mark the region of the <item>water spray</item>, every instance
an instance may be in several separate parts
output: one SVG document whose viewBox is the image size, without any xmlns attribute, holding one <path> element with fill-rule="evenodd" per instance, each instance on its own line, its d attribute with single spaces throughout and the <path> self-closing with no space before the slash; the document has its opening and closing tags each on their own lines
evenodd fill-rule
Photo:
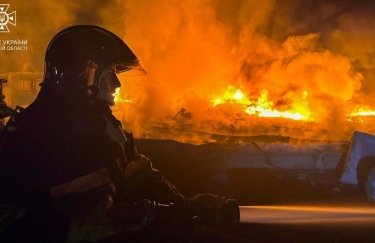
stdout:
<svg viewBox="0 0 375 243">
<path fill-rule="evenodd" d="M 240 222 L 243 223 L 282 224 L 312 224 L 317 223 L 321 224 L 354 223 L 362 223 L 375 222 L 375 207 L 356 207 L 312 206 L 240 206 Z"/>
</svg>

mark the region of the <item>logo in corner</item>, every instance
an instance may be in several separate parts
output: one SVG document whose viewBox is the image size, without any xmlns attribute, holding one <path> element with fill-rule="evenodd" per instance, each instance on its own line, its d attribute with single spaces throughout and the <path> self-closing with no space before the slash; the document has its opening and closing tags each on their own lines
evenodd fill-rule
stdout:
<svg viewBox="0 0 375 243">
<path fill-rule="evenodd" d="M 0 33 L 3 32 L 9 32 L 8 24 L 10 24 L 16 26 L 16 11 L 14 11 L 10 13 L 7 12 L 10 5 L 8 4 L 0 4 Z"/>
</svg>

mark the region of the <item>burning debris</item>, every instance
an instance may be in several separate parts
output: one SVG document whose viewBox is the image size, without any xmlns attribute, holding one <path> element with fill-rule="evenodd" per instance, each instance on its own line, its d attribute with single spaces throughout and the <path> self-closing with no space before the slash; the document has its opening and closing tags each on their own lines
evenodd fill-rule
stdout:
<svg viewBox="0 0 375 243">
<path fill-rule="evenodd" d="M 22 53 L 4 53 L 2 62 L 10 65 L 2 67 L 1 72 L 24 70 L 33 72 L 42 70 L 43 62 L 40 57 L 46 45 L 47 35 L 51 35 L 60 27 L 77 22 L 99 24 L 123 33 L 124 38 L 136 52 L 149 74 L 140 78 L 122 77 L 123 88 L 116 95 L 117 108 L 115 112 L 129 130 L 134 131 L 137 137 L 175 138 L 181 141 L 185 138 L 173 132 L 169 136 L 154 130 L 165 126 L 162 130 L 185 130 L 200 133 L 205 132 L 215 134 L 251 135 L 266 134 L 312 138 L 348 140 L 354 129 L 373 132 L 368 124 L 372 122 L 375 112 L 375 102 L 371 97 L 375 89 L 372 81 L 375 76 L 373 19 L 374 5 L 368 1 L 355 2 L 349 1 L 280 1 L 268 0 L 261 3 L 241 0 L 197 1 L 181 2 L 176 0 L 170 1 L 108 1 L 99 8 L 93 7 L 100 4 L 78 4 L 71 2 L 51 3 L 44 0 L 39 0 L 32 5 L 33 12 L 42 17 L 36 18 L 23 14 L 24 24 L 17 26 L 17 30 L 27 34 L 30 51 Z M 21 13 L 32 6 L 28 3 L 16 0 L 12 5 Z M 53 16 L 53 25 L 43 25 L 55 9 L 64 10 Z M 34 34 L 34 26 L 40 26 L 43 36 Z M 186 111 L 175 116 L 182 108 Z"/>
<path fill-rule="evenodd" d="M 316 3 L 315 11 L 326 10 L 326 22 L 315 19 L 305 19 L 301 16 L 292 19 L 285 14 L 293 9 L 305 12 L 303 5 L 268 1 L 255 5 L 248 1 L 227 2 L 193 1 L 183 5 L 178 2 L 159 2 L 157 7 L 151 9 L 147 3 L 138 3 L 130 1 L 127 6 L 130 11 L 126 23 L 127 31 L 124 38 L 140 53 L 141 59 L 149 73 L 143 80 L 132 84 L 127 78 L 123 78 L 123 97 L 131 97 L 132 104 L 122 105 L 118 115 L 126 118 L 126 125 L 140 137 L 166 137 L 165 133 L 171 132 L 170 137 L 184 142 L 187 138 L 170 130 L 184 130 L 173 116 L 183 107 L 190 116 L 179 120 L 189 124 L 188 131 L 199 133 L 206 132 L 216 134 L 251 135 L 266 134 L 340 140 L 348 140 L 353 130 L 360 129 L 370 132 L 365 120 L 371 120 L 372 112 L 357 112 L 366 108 L 370 111 L 375 110 L 375 102 L 367 103 L 368 99 L 365 89 L 369 87 L 369 72 L 361 68 L 365 58 L 356 56 L 349 46 L 357 43 L 358 39 L 349 37 L 351 29 L 346 25 L 348 21 L 356 22 L 355 16 L 359 16 L 359 8 L 347 3 L 337 4 L 333 7 L 323 2 Z M 362 22 L 362 33 L 369 33 L 370 23 Z M 285 25 L 276 30 L 271 27 L 281 22 L 282 19 Z M 311 26 L 327 24 L 327 28 L 321 30 Z M 155 127 L 165 127 L 161 132 L 155 131 Z M 366 51 L 372 53 L 373 48 L 366 46 Z M 297 21 L 302 29 L 294 26 Z M 368 39 L 375 39 L 370 33 Z M 148 33 L 135 31 L 141 29 Z"/>
</svg>

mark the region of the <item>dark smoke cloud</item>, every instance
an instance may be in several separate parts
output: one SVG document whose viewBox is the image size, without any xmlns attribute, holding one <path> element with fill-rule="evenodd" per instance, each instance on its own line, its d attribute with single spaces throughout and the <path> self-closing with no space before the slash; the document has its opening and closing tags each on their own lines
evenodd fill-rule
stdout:
<svg viewBox="0 0 375 243">
<path fill-rule="evenodd" d="M 285 0 L 283 1 L 276 1 L 275 7 L 272 11 L 268 24 L 263 33 L 270 37 L 281 41 L 290 35 L 302 35 L 308 33 L 319 33 L 321 42 L 325 47 L 333 52 L 346 55 L 351 61 L 353 65 L 358 71 L 364 75 L 361 91 L 364 93 L 369 94 L 375 91 L 375 86 L 373 83 L 375 76 L 375 35 L 374 31 L 375 25 L 375 1 L 365 0 L 356 1 L 346 0 L 330 0 L 332 1 L 320 0 L 313 1 L 305 0 Z"/>
</svg>

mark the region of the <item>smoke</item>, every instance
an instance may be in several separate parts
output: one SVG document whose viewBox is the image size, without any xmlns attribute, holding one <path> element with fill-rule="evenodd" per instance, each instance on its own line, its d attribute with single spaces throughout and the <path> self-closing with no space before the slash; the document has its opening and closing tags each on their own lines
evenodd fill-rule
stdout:
<svg viewBox="0 0 375 243">
<path fill-rule="evenodd" d="M 42 72 L 44 63 L 44 53 L 49 42 L 57 32 L 68 26 L 76 24 L 92 24 L 101 25 L 106 27 L 120 35 L 124 33 L 124 26 L 123 22 L 124 16 L 124 9 L 121 2 L 114 0 L 101 1 L 97 0 L 65 1 L 59 1 L 37 0 L 31 1 L 11 0 L 8 12 L 16 11 L 17 17 L 17 27 L 9 26 L 11 32 L 7 33 L 0 33 L 0 40 L 28 40 L 27 51 L 1 51 L 0 56 L 0 73 L 25 71 Z"/>
<path fill-rule="evenodd" d="M 259 126 L 245 117 L 238 108 L 229 105 L 213 110 L 210 101 L 213 97 L 223 94 L 229 84 L 243 88 L 249 98 L 256 99 L 264 89 L 277 109 L 298 111 L 304 109 L 310 110 L 314 121 L 321 124 L 321 128 L 335 133 L 341 132 L 346 121 L 346 108 L 356 95 L 362 98 L 372 86 L 371 78 L 374 74 L 373 56 L 373 4 L 363 1 L 361 9 L 351 1 L 248 1 L 230 1 L 226 0 L 214 1 L 145 1 L 126 1 L 127 10 L 125 39 L 136 52 L 149 73 L 139 85 L 137 92 L 131 94 L 135 101 L 126 113 L 127 119 L 134 119 L 133 128 L 138 131 L 147 130 L 153 119 L 166 122 L 183 107 L 192 115 L 187 117 L 198 130 L 207 129 L 205 125 L 209 124 L 210 129 L 216 131 L 225 128 L 239 131 L 246 130 L 246 126 Z M 137 109 L 142 114 L 135 118 Z M 268 126 L 276 125 L 271 122 Z"/>
<path fill-rule="evenodd" d="M 199 131 L 212 132 L 225 131 L 230 133 L 235 132 L 266 133 L 267 128 L 281 127 L 279 123 L 269 120 L 265 123 L 244 113 L 242 107 L 230 104 L 213 107 L 211 100 L 225 93 L 229 85 L 242 89 L 250 101 L 256 101 L 265 90 L 275 109 L 283 111 L 310 112 L 310 118 L 324 130 L 339 133 L 345 128 L 347 107 L 357 104 L 374 105 L 374 100 L 370 98 L 375 89 L 372 81 L 375 76 L 375 35 L 373 31 L 375 23 L 375 5 L 373 1 L 327 0 L 267 0 L 263 1 L 241 0 L 158 0 L 56 1 L 38 0 L 30 2 L 14 0 L 10 7 L 17 11 L 17 26 L 3 38 L 14 39 L 28 39 L 28 52 L 2 52 L 0 58 L 0 72 L 19 71 L 23 69 L 42 72 L 44 51 L 50 39 L 61 29 L 72 24 L 97 24 L 113 31 L 124 39 L 137 55 L 148 74 L 136 77 L 126 76 L 121 77 L 123 87 L 121 96 L 132 99 L 132 103 L 120 104 L 115 111 L 126 126 L 135 132 L 136 136 L 147 136 L 152 129 L 164 127 L 194 128 Z"/>
</svg>

